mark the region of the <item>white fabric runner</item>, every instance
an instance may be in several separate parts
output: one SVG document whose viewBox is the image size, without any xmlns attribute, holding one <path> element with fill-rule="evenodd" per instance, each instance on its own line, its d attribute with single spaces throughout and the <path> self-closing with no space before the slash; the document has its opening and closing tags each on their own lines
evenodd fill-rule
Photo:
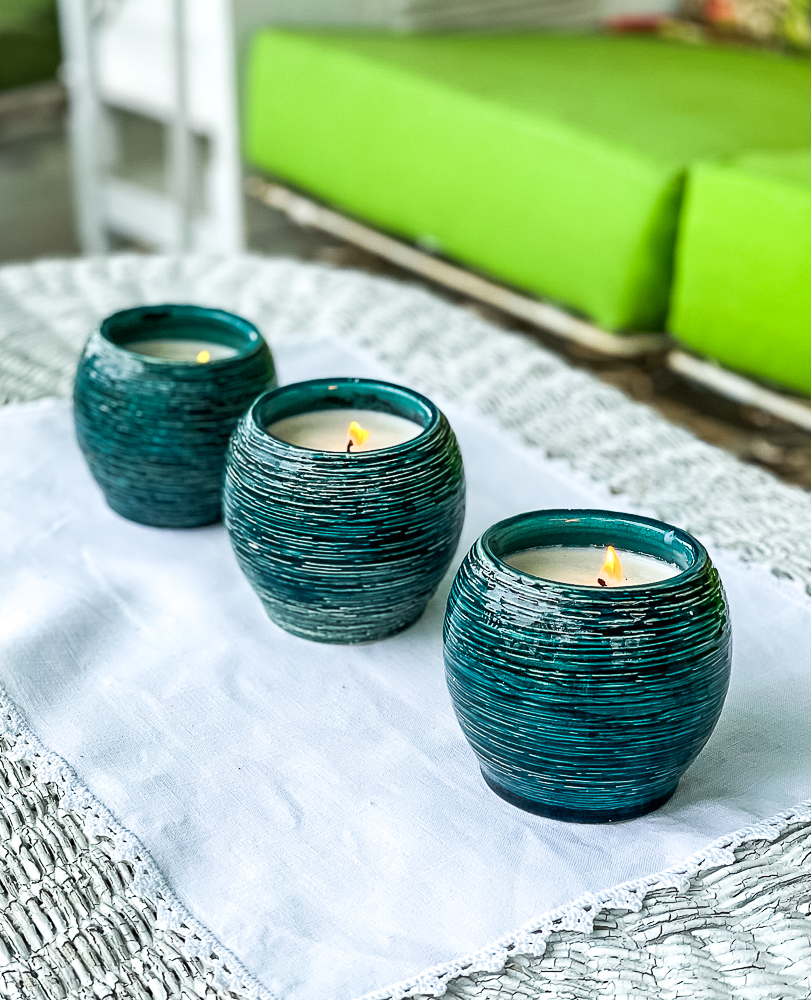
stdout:
<svg viewBox="0 0 811 1000">
<path fill-rule="evenodd" d="M 486 788 L 454 719 L 444 684 L 440 630 L 450 574 L 420 623 L 383 643 L 351 648 L 320 646 L 290 637 L 270 623 L 237 567 L 221 526 L 177 533 L 130 524 L 108 511 L 75 446 L 70 407 L 61 401 L 7 407 L 0 415 L 0 678 L 43 742 L 70 762 L 90 789 L 143 842 L 180 898 L 273 993 L 288 1000 L 355 997 L 480 948 L 580 895 L 663 870 L 723 834 L 808 798 L 811 692 L 811 604 L 800 590 L 728 555 L 714 553 L 732 605 L 735 655 L 730 696 L 716 733 L 668 805 L 648 817 L 614 826 L 584 827 L 529 816 L 505 804 Z M 472 414 L 444 405 L 462 446 L 468 478 L 468 518 L 458 558 L 489 523 L 522 510 L 560 506 L 618 507 L 617 499 L 561 464 L 544 459 Z M 310 343 L 289 341 L 275 349 L 282 381 L 341 375 L 393 376 L 377 363 L 327 339 Z"/>
</svg>

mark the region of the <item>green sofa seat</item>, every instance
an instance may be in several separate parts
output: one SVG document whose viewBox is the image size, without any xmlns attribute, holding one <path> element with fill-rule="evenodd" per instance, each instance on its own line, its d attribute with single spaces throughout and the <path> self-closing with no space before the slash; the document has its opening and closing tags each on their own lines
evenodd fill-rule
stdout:
<svg viewBox="0 0 811 1000">
<path fill-rule="evenodd" d="M 522 288 L 557 301 L 614 330 L 663 329 L 668 307 L 676 230 L 685 170 L 693 160 L 730 157 L 748 150 L 791 150 L 807 143 L 811 130 L 811 61 L 733 46 L 689 47 L 651 38 L 554 34 L 409 36 L 265 30 L 254 36 L 246 81 L 245 153 L 249 162 L 308 190 L 351 213 Z"/>
<path fill-rule="evenodd" d="M 726 164 L 699 163 L 690 170 L 681 226 L 670 325 L 673 334 L 686 345 L 733 368 L 811 394 L 811 141 L 807 150 L 782 154 L 750 154 Z"/>
</svg>

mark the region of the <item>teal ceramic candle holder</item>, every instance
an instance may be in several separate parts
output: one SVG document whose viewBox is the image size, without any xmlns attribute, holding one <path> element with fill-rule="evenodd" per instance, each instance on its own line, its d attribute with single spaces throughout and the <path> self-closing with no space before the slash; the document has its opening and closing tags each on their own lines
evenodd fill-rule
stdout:
<svg viewBox="0 0 811 1000">
<path fill-rule="evenodd" d="M 297 636 L 328 643 L 356 643 L 380 639 L 408 627 L 420 616 L 447 569 L 458 543 L 464 517 L 465 485 L 461 452 L 446 418 L 429 399 L 402 387 L 361 378 L 309 381 L 277 389 L 260 397 L 240 422 L 229 446 L 224 493 L 224 518 L 238 562 L 274 622 Z M 350 453 L 303 447 L 277 439 L 266 428 L 282 419 L 305 413 L 356 408 L 401 417 L 419 424 L 415 438 L 374 451 Z"/>
<path fill-rule="evenodd" d="M 444 629 L 446 675 L 453 706 L 464 734 L 478 758 L 485 782 L 503 799 L 527 811 L 558 819 L 590 823 L 628 819 L 658 808 L 672 796 L 681 776 L 705 745 L 719 718 L 729 682 L 731 651 L 729 612 L 721 581 L 702 544 L 676 527 L 634 515 L 584 510 L 549 510 L 523 514 L 495 524 L 476 542 L 459 569 L 449 597 Z M 672 578 L 649 584 L 604 588 L 552 582 L 513 568 L 504 559 L 521 550 L 543 546 L 604 546 L 608 544 L 677 564 L 678 571 Z"/>
<path fill-rule="evenodd" d="M 89 337 L 79 362 L 74 385 L 74 410 L 77 439 L 88 464 L 110 507 L 125 518 L 149 525 L 177 528 L 200 526 L 219 520 L 226 447 L 234 426 L 256 396 L 277 382 L 271 353 L 256 327 L 244 319 L 220 310 L 187 305 L 164 305 L 134 308 L 110 315 Z M 125 345 L 168 344 L 170 354 L 188 355 L 192 360 L 174 360 L 135 352 Z M 195 352 L 202 344 L 209 347 L 207 363 L 195 360 Z"/>
</svg>

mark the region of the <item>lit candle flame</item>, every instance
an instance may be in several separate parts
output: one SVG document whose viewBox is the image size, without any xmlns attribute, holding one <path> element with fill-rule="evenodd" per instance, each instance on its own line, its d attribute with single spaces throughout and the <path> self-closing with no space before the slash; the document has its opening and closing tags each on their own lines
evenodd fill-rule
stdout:
<svg viewBox="0 0 811 1000">
<path fill-rule="evenodd" d="M 606 556 L 597 581 L 600 586 L 609 586 L 613 584 L 621 583 L 623 578 L 623 573 L 620 560 L 613 546 L 608 545 L 606 551 Z"/>
<path fill-rule="evenodd" d="M 350 438 L 357 447 L 362 444 L 369 438 L 369 431 L 364 428 L 356 421 L 352 421 L 349 426 L 348 433 Z"/>
<path fill-rule="evenodd" d="M 348 439 L 347 451 L 348 453 L 353 445 L 358 446 L 362 445 L 369 438 L 369 431 L 364 428 L 356 421 L 352 421 L 349 426 L 348 431 Z"/>
<path fill-rule="evenodd" d="M 208 363 L 211 359 L 211 353 L 207 350 L 201 350 L 196 356 L 196 361 L 201 364 Z"/>
</svg>

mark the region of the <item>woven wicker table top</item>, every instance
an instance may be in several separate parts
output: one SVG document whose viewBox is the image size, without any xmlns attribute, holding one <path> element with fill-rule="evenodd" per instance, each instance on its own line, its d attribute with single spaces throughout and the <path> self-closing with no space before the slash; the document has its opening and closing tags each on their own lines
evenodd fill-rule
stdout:
<svg viewBox="0 0 811 1000">
<path fill-rule="evenodd" d="M 807 496 L 729 458 L 565 365 L 532 343 L 503 333 L 421 292 L 377 279 L 295 264 L 257 260 L 155 259 L 130 257 L 100 261 L 56 262 L 0 269 L 0 394 L 7 403 L 68 394 L 77 353 L 93 321 L 114 309 L 137 301 L 184 300 L 213 302 L 248 316 L 279 337 L 293 334 L 305 308 L 324 310 L 325 321 L 345 323 L 348 336 L 430 391 L 437 388 L 521 431 L 524 438 L 648 507 L 811 589 L 810 503 Z M 449 968 L 446 974 L 372 994 L 380 999 L 443 992 L 460 997 L 611 997 L 802 998 L 811 996 L 811 812 L 801 807 L 722 840 L 664 876 L 551 914 L 538 954 L 496 953 L 490 969 Z M 4 704 L 0 764 L 0 820 L 4 833 L 0 866 L 0 993 L 10 997 L 209 997 L 263 994 L 257 983 L 192 920 L 181 930 L 168 930 L 161 908 L 172 896 L 133 841 L 77 783 L 68 766 L 41 746 L 11 705 Z M 294 309 L 297 294 L 310 304 Z"/>
</svg>

